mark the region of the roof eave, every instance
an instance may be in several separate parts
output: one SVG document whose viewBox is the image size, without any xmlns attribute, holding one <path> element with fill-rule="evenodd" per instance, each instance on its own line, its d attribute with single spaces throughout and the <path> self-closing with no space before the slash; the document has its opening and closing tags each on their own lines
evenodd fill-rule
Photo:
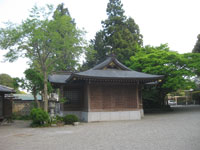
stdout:
<svg viewBox="0 0 200 150">
<path fill-rule="evenodd" d="M 100 77 L 90 76 L 86 76 L 75 74 L 72 75 L 68 78 L 66 82 L 73 82 L 71 81 L 76 80 L 76 78 L 83 80 L 95 80 L 93 79 L 100 80 L 121 80 L 126 81 L 124 80 L 128 81 L 126 80 L 135 81 L 143 81 L 150 82 L 158 80 L 163 78 L 164 76 L 153 77 L 149 78 L 137 78 L 139 77 L 134 78 L 130 78 L 116 77 Z"/>
</svg>

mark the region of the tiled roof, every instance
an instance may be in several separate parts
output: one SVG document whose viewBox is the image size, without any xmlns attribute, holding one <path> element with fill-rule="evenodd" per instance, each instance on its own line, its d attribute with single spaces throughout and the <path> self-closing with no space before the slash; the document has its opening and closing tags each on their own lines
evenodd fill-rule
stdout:
<svg viewBox="0 0 200 150">
<path fill-rule="evenodd" d="M 131 80 L 141 80 L 149 82 L 157 80 L 163 77 L 162 75 L 154 75 L 140 72 L 134 71 L 130 69 L 121 63 L 114 57 L 108 57 L 105 61 L 86 71 L 72 74 L 68 79 L 69 80 L 71 80 L 71 78 L 76 77 L 83 79 L 91 79 L 89 78 L 95 79 L 93 78 L 100 79 L 112 79 Z"/>
<path fill-rule="evenodd" d="M 28 100 L 34 100 L 34 98 L 32 94 L 14 94 L 12 95 L 16 98 L 14 99 Z M 39 95 L 37 95 L 37 99 L 40 100 L 42 100 L 42 97 Z"/>
<path fill-rule="evenodd" d="M 49 77 L 49 81 L 53 83 L 65 83 L 69 81 L 72 81 L 73 78 L 76 77 L 82 80 L 91 79 L 104 79 L 108 80 L 110 79 L 119 80 L 117 79 L 124 80 L 132 80 L 137 81 L 135 80 L 142 81 L 143 81 L 143 83 L 155 81 L 164 77 L 161 75 L 154 75 L 140 72 L 134 71 L 130 69 L 121 63 L 114 57 L 108 57 L 106 60 L 90 69 L 89 70 L 77 73 L 67 74 L 54 74 L 50 76 Z"/>
<path fill-rule="evenodd" d="M 15 93 L 15 90 L 11 88 L 6 86 L 0 85 L 0 92 L 2 93 L 6 93 L 4 94 L 9 93 Z"/>
<path fill-rule="evenodd" d="M 71 75 L 71 73 L 58 73 L 60 74 L 55 74 L 49 75 L 48 80 L 50 81 L 48 82 L 55 83 L 66 83 L 66 81 Z"/>
<path fill-rule="evenodd" d="M 106 70 L 89 70 L 82 72 L 74 74 L 72 75 L 79 77 L 97 78 L 108 78 L 113 79 L 111 78 L 116 79 L 147 79 L 151 78 L 154 79 L 162 77 L 159 75 L 153 75 L 139 72 L 135 71 L 130 71 L 118 70 L 112 69 L 108 69 Z"/>
</svg>

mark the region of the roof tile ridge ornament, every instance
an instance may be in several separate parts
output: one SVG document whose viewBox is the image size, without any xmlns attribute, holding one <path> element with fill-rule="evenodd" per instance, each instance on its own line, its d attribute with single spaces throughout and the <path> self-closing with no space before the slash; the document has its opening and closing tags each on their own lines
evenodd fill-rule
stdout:
<svg viewBox="0 0 200 150">
<path fill-rule="evenodd" d="M 123 70 L 128 71 L 133 71 L 131 69 L 125 66 L 125 65 L 118 61 L 118 59 L 117 59 L 115 54 L 114 53 L 110 53 L 112 54 L 107 55 L 107 57 L 104 61 L 90 69 L 88 70 L 101 70 L 105 67 L 107 66 L 112 62 L 116 65 Z"/>
</svg>

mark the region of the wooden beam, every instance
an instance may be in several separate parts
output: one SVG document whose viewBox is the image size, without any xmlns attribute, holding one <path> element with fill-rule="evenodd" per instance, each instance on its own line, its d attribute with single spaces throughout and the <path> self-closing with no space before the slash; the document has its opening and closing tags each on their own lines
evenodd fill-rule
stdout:
<svg viewBox="0 0 200 150">
<path fill-rule="evenodd" d="M 87 86 L 87 101 L 88 107 L 87 105 L 88 109 L 88 111 L 89 113 L 91 108 L 90 107 L 91 100 L 90 95 L 91 97 L 90 92 L 90 83 L 88 83 Z"/>
</svg>

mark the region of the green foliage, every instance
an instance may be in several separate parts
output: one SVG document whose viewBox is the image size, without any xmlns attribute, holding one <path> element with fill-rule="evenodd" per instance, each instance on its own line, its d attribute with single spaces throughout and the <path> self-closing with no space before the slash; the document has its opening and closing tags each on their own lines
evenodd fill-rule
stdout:
<svg viewBox="0 0 200 150">
<path fill-rule="evenodd" d="M 22 85 L 23 88 L 29 90 L 27 91 L 31 91 L 31 93 L 36 95 L 41 91 L 43 90 L 43 82 L 44 82 L 41 74 L 34 69 L 28 68 L 30 69 L 25 70 L 24 75 L 25 73 L 25 79 Z"/>
<path fill-rule="evenodd" d="M 14 88 L 14 82 L 12 77 L 7 74 L 0 74 L 0 84 L 6 86 L 13 88 Z"/>
<path fill-rule="evenodd" d="M 33 108 L 31 111 L 30 115 L 32 120 L 32 122 L 31 126 L 35 127 L 44 126 L 48 125 L 49 121 L 50 121 L 48 113 L 43 110 L 39 108 Z"/>
<path fill-rule="evenodd" d="M 18 79 L 18 88 L 19 86 L 24 89 L 25 89 L 30 92 L 31 92 L 37 105 L 37 107 L 40 107 L 40 104 L 37 99 L 37 95 L 42 93 L 44 85 L 42 84 L 44 83 L 42 75 L 38 72 L 37 73 L 36 69 L 31 68 L 24 70 L 25 78 L 26 79 L 21 78 L 23 79 Z M 49 85 L 51 84 L 49 83 L 48 83 Z"/>
<path fill-rule="evenodd" d="M 19 88 L 19 84 L 20 80 L 19 78 L 12 78 L 10 75 L 6 74 L 2 73 L 4 74 L 0 74 L 0 84 L 6 86 L 10 87 L 11 88 L 15 89 L 15 90 L 18 95 L 21 91 L 17 88 Z"/>
<path fill-rule="evenodd" d="M 20 84 L 22 81 L 20 78 L 16 77 L 17 78 L 13 78 L 13 86 L 17 94 L 22 94 L 26 92 L 24 92 L 19 90 Z"/>
<path fill-rule="evenodd" d="M 43 78 L 44 92 L 45 110 L 47 111 L 48 104 L 47 95 L 47 90 L 48 76 L 52 71 L 59 70 L 69 70 L 73 68 L 77 65 L 79 56 L 82 52 L 84 41 L 82 35 L 85 33 L 79 29 L 78 30 L 74 21 L 69 15 L 64 8 L 59 6 L 55 12 L 53 10 L 53 6 L 49 5 L 45 7 L 39 8 L 36 6 L 33 7 L 28 18 L 24 20 L 21 24 L 17 25 L 11 23 L 7 23 L 5 28 L 0 28 L 0 48 L 9 50 L 5 56 L 7 60 L 11 62 L 15 61 L 19 57 L 25 57 L 29 59 L 29 63 L 35 69 L 42 74 Z"/>
<path fill-rule="evenodd" d="M 192 88 L 195 90 L 193 96 L 195 97 L 193 97 L 194 99 L 199 101 L 200 104 L 200 94 L 198 92 L 200 89 L 200 65 L 199 61 L 200 63 L 200 54 L 199 52 L 197 53 L 188 53 L 184 54 L 184 56 L 187 60 L 187 65 L 189 70 L 191 70 L 194 75 L 193 79 L 195 84 L 195 87 Z"/>
<path fill-rule="evenodd" d="M 190 70 L 195 74 L 193 75 L 197 75 L 199 78 L 200 74 L 200 62 L 199 64 L 200 60 L 200 53 L 186 53 L 185 55 L 184 53 L 184 58 L 188 61 L 186 63 L 189 70 Z"/>
<path fill-rule="evenodd" d="M 196 78 L 195 76 L 197 82 L 196 83 L 197 88 L 195 90 L 199 91 L 200 83 L 199 81 L 200 77 L 200 62 L 199 64 L 200 58 L 200 33 L 197 37 L 197 41 L 192 51 L 194 53 L 190 54 L 192 53 L 185 54 L 185 57 L 189 58 L 188 59 L 188 64 L 191 70 L 196 73 Z M 200 95 L 199 93 L 195 93 L 194 96 L 195 99 L 199 101 L 200 104 Z"/>
<path fill-rule="evenodd" d="M 65 124 L 64 121 L 64 117 L 56 115 L 58 116 L 55 117 L 51 117 L 50 122 L 51 126 L 52 124 L 56 124 L 58 126 L 63 126 Z"/>
<path fill-rule="evenodd" d="M 110 0 L 107 6 L 107 10 L 106 10 L 108 17 L 105 21 L 102 21 L 102 25 L 103 29 L 96 33 L 95 39 L 91 41 L 91 45 L 88 47 L 90 47 L 86 52 L 86 61 L 83 67 L 88 68 L 92 66 L 93 66 L 106 58 L 109 54 L 114 53 L 119 61 L 123 63 L 136 53 L 140 47 L 141 47 L 143 42 L 142 40 L 142 36 L 140 33 L 139 27 L 135 22 L 133 18 L 127 18 L 124 14 L 123 5 L 122 5 L 120 0 Z"/>
<path fill-rule="evenodd" d="M 18 115 L 14 113 L 12 115 L 12 119 L 15 120 L 31 120 L 31 116 L 29 115 Z"/>
<path fill-rule="evenodd" d="M 25 88 L 29 88 L 27 87 L 32 88 L 29 90 L 33 89 L 34 86 L 36 86 L 36 87 L 39 91 L 42 90 L 43 83 L 42 85 L 43 81 L 43 79 L 41 74 L 34 69 L 30 68 L 28 69 L 26 69 L 24 73 L 26 78 L 30 83 L 30 85 Z"/>
<path fill-rule="evenodd" d="M 161 45 L 158 47 L 147 46 L 141 49 L 136 55 L 131 57 L 130 61 L 125 62 L 127 65 L 134 70 L 151 74 L 164 75 L 164 77 L 160 83 L 156 86 L 156 88 L 151 89 L 151 93 L 147 88 L 146 91 L 146 95 L 144 90 L 144 93 L 143 91 L 144 97 L 144 98 L 151 99 L 155 99 L 161 102 L 162 106 L 164 103 L 164 98 L 168 93 L 173 92 L 179 89 L 189 89 L 191 88 L 195 85 L 191 82 L 190 77 L 194 76 L 194 73 L 189 70 L 187 64 L 187 60 L 183 55 L 173 51 L 170 51 L 167 45 L 165 44 L 166 45 Z"/>
<path fill-rule="evenodd" d="M 74 122 L 78 122 L 79 120 L 77 116 L 72 114 L 70 114 L 65 116 L 64 115 L 63 121 L 64 119 L 65 124 L 73 124 Z"/>
<path fill-rule="evenodd" d="M 96 60 L 97 50 L 94 50 L 92 45 L 89 45 L 86 49 L 86 54 L 85 52 L 86 58 L 86 59 L 81 68 L 79 69 L 82 71 L 89 69 L 93 67 L 94 67 L 94 65 L 99 61 Z M 103 56 L 100 56 L 98 57 L 105 58 L 104 54 Z M 98 46 L 97 47 L 98 49 Z"/>
<path fill-rule="evenodd" d="M 56 118 L 57 122 L 63 122 L 64 121 L 64 117 L 60 116 L 57 115 Z"/>
<path fill-rule="evenodd" d="M 58 5 L 56 11 L 54 11 L 53 19 L 54 18 L 56 18 L 58 16 L 64 16 L 65 15 L 70 16 L 70 14 L 68 8 L 64 8 L 64 3 L 62 3 Z"/>
<path fill-rule="evenodd" d="M 84 33 L 84 31 L 79 30 L 76 26 L 74 19 L 72 19 L 69 12 L 67 8 L 64 8 L 64 4 L 62 3 L 57 6 L 57 8 L 54 12 L 53 19 L 54 17 L 54 24 L 53 28 L 57 29 L 55 31 L 55 32 L 62 40 L 58 41 L 61 43 L 55 43 L 57 44 L 56 47 L 61 53 L 62 51 L 60 59 L 57 59 L 56 65 L 54 66 L 54 70 L 66 70 L 71 71 L 75 69 L 76 66 L 77 68 L 78 62 L 79 61 L 77 61 L 82 52 L 83 46 L 85 42 L 82 37 L 82 36 Z"/>
<path fill-rule="evenodd" d="M 63 125 L 64 125 L 64 117 L 56 115 L 58 116 L 55 117 L 51 117 L 50 122 L 50 124 L 57 124 L 58 126 Z"/>
<path fill-rule="evenodd" d="M 63 103 L 67 102 L 67 98 L 63 97 L 64 98 L 60 98 L 59 101 L 61 103 Z"/>
</svg>

